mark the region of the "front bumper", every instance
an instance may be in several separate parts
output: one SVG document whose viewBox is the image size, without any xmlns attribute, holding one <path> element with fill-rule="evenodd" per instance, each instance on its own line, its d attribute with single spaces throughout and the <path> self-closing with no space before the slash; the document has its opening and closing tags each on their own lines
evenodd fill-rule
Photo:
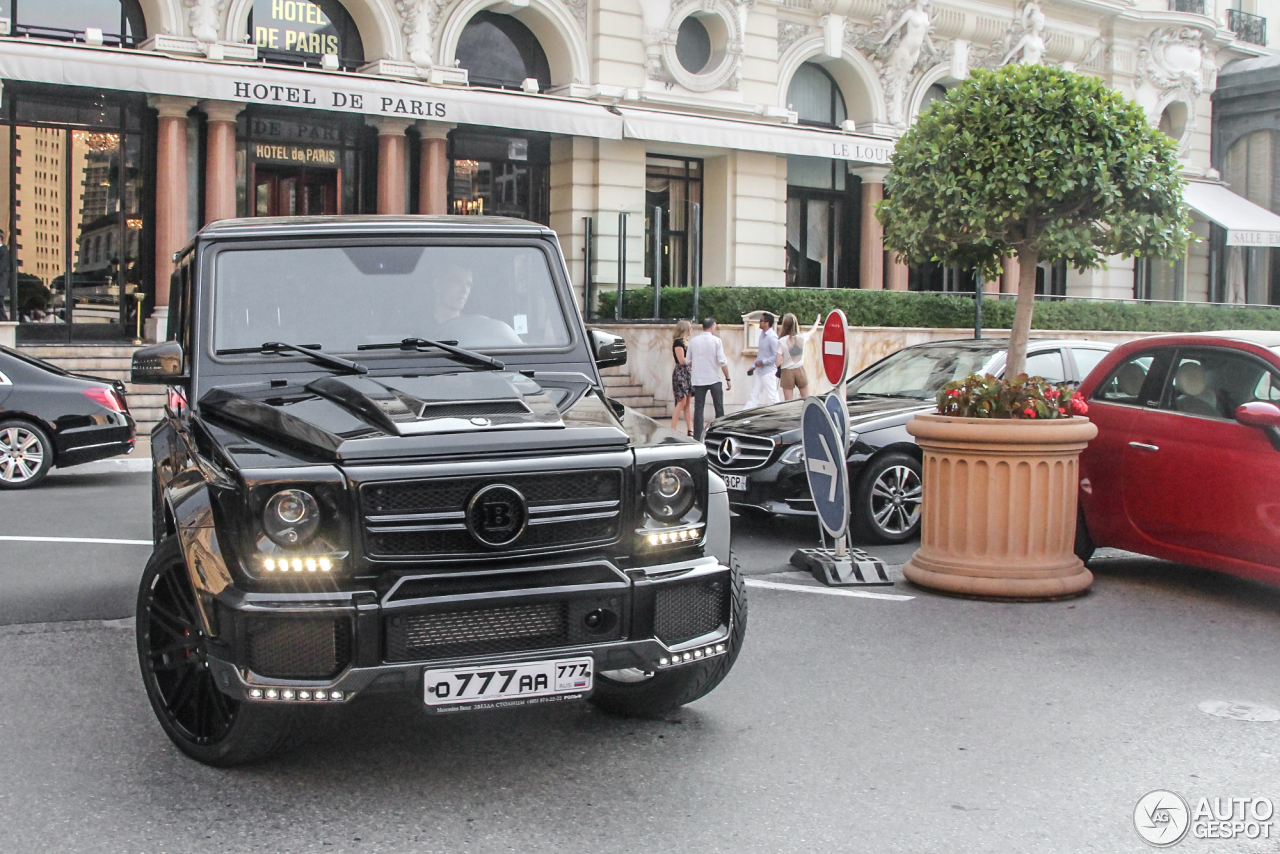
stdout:
<svg viewBox="0 0 1280 854">
<path fill-rule="evenodd" d="M 805 516 L 816 516 L 816 510 L 811 496 L 803 463 L 795 464 L 785 464 L 775 461 L 760 468 L 742 472 L 712 467 L 723 477 L 737 475 L 746 479 L 746 490 L 728 490 L 729 506 L 735 510 L 754 509 L 780 515 Z"/>
<path fill-rule="evenodd" d="M 597 672 L 630 669 L 661 671 L 724 653 L 731 630 L 731 570 L 710 556 L 622 572 L 605 561 L 525 570 L 547 582 L 595 572 L 592 584 L 551 584 L 523 589 L 458 593 L 466 584 L 442 584 L 440 576 L 405 576 L 380 597 L 370 590 L 332 594 L 244 594 L 230 589 L 217 597 L 218 637 L 208 648 L 208 665 L 222 691 L 237 700 L 252 702 L 334 702 L 374 693 L 408 693 L 422 699 L 424 670 L 468 666 L 492 666 L 547 659 L 592 656 Z M 555 621 L 557 613 L 566 629 L 557 642 L 542 644 L 533 633 Z M 333 674 L 302 673 L 294 666 L 308 658 L 333 664 Z M 307 635 L 297 627 L 331 627 L 332 632 Z M 315 647 L 316 637 L 338 638 L 331 646 Z M 589 629 L 586 619 L 604 614 L 598 627 Z M 611 569 L 613 581 L 602 570 Z"/>
</svg>

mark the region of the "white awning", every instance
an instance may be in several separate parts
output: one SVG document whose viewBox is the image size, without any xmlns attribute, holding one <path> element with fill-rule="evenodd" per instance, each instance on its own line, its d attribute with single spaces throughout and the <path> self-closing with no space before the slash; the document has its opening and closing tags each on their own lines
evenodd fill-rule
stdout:
<svg viewBox="0 0 1280 854">
<path fill-rule="evenodd" d="M 717 148 L 830 158 L 873 164 L 888 164 L 895 145 L 892 140 L 827 131 L 754 122 L 717 119 L 681 114 L 624 108 L 620 110 L 623 119 L 624 133 L 627 138 Z"/>
<path fill-rule="evenodd" d="M 177 59 L 148 51 L 60 46 L 5 39 L 0 40 L 0 79 L 68 85 L 202 99 L 261 104 L 505 128 L 610 139 L 622 139 L 622 119 L 601 105 L 553 96 L 429 85 L 423 82 L 318 70 L 300 71 L 254 64 Z"/>
<path fill-rule="evenodd" d="M 1184 191 L 1184 200 L 1193 211 L 1227 230 L 1226 245 L 1252 247 L 1280 247 L 1280 216 L 1233 192 L 1225 184 L 1196 181 L 1189 181 Z"/>
</svg>

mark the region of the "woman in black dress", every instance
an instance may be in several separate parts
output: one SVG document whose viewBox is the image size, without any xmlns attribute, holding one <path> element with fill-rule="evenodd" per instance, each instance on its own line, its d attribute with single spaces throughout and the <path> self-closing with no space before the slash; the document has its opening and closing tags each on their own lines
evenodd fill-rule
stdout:
<svg viewBox="0 0 1280 854">
<path fill-rule="evenodd" d="M 691 383 L 691 371 L 687 358 L 687 344 L 692 328 L 689 320 L 680 320 L 677 325 L 672 350 L 676 364 L 673 370 L 672 379 L 673 396 L 675 403 L 671 423 L 671 430 L 678 430 L 678 423 L 682 414 L 686 422 L 688 435 L 693 436 L 692 388 Z"/>
</svg>

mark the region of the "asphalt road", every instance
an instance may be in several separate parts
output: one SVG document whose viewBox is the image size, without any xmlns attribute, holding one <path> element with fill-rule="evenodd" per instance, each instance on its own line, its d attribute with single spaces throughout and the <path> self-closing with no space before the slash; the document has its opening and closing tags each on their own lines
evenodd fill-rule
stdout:
<svg viewBox="0 0 1280 854">
<path fill-rule="evenodd" d="M 1134 805 L 1150 789 L 1169 788 L 1189 799 L 1264 795 L 1280 801 L 1280 723 L 1251 723 L 1209 716 L 1196 708 L 1205 700 L 1251 701 L 1280 708 L 1280 589 L 1120 554 L 1095 561 L 1095 590 L 1083 599 L 1053 604 L 994 604 L 936 596 L 899 582 L 887 591 L 911 599 L 874 599 L 752 586 L 748 638 L 737 666 L 720 689 L 665 721 L 620 720 L 579 705 L 430 718 L 408 700 L 361 700 L 313 721 L 304 743 L 270 763 L 224 772 L 185 760 L 164 738 L 141 690 L 129 627 L 100 621 L 127 615 L 146 547 L 0 540 L 0 683 L 0 852 L 647 852 L 1138 852 L 1148 850 L 1131 825 Z M 145 477 L 72 472 L 33 492 L 0 494 L 0 535 L 147 539 Z M 808 524 L 741 522 L 734 547 L 753 579 L 792 584 L 785 562 L 794 548 L 817 540 Z M 1189 852 L 1280 851 L 1279 820 L 1266 842 L 1185 840 L 1176 850 Z M 909 546 L 874 551 L 896 565 L 911 551 Z"/>
</svg>

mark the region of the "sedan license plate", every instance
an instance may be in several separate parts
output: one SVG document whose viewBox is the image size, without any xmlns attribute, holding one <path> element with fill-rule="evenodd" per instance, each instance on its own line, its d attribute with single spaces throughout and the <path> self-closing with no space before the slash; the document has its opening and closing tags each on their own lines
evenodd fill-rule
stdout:
<svg viewBox="0 0 1280 854">
<path fill-rule="evenodd" d="M 424 700 L 429 710 L 440 713 L 582 699 L 592 691 L 594 668 L 592 657 L 582 657 L 505 665 L 440 669 L 427 669 L 424 673 Z"/>
<path fill-rule="evenodd" d="M 743 475 L 724 474 L 722 476 L 729 490 L 744 491 L 747 489 L 747 477 Z"/>
</svg>

